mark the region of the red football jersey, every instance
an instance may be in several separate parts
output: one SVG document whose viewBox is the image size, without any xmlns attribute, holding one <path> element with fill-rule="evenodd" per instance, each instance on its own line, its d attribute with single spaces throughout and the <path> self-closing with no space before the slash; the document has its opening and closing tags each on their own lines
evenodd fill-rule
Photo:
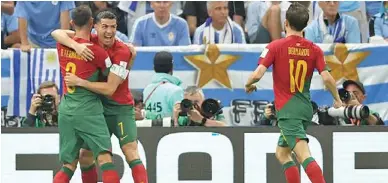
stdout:
<svg viewBox="0 0 388 183">
<path fill-rule="evenodd" d="M 326 65 L 324 59 L 323 51 L 316 45 L 310 41 L 298 36 L 289 36 L 289 37 L 271 42 L 265 49 L 260 56 L 259 63 L 267 67 L 273 66 L 273 78 L 275 98 L 275 106 L 277 110 L 281 110 L 288 101 L 297 94 L 303 94 L 297 96 L 300 98 L 305 98 L 299 100 L 311 106 L 309 92 L 312 76 L 315 68 L 320 73 L 324 70 Z"/>
<path fill-rule="evenodd" d="M 60 65 L 61 73 L 62 77 L 65 77 L 66 72 L 70 72 L 74 74 L 83 79 L 90 80 L 90 78 L 99 69 L 103 71 L 109 66 L 110 68 L 111 62 L 106 51 L 98 45 L 94 44 L 88 47 L 94 54 L 94 58 L 91 62 L 87 62 L 80 57 L 75 51 L 61 44 L 57 43 L 57 48 Z M 75 41 L 79 43 L 93 43 L 81 38 L 74 38 Z M 63 82 L 63 92 L 65 95 L 68 91 L 68 88 Z"/>
<path fill-rule="evenodd" d="M 129 68 L 130 64 L 130 60 L 132 56 L 130 51 L 128 47 L 123 43 L 120 41 L 116 40 L 112 47 L 106 50 L 112 62 L 112 64 L 116 64 L 124 67 Z M 114 93 L 111 98 L 116 102 L 120 104 L 134 105 L 134 100 L 130 91 L 129 88 L 128 75 L 127 77 L 123 83 L 118 86 L 118 87 Z M 98 39 L 97 35 L 93 34 L 92 33 L 91 41 L 95 43 L 96 44 L 98 44 Z"/>
</svg>

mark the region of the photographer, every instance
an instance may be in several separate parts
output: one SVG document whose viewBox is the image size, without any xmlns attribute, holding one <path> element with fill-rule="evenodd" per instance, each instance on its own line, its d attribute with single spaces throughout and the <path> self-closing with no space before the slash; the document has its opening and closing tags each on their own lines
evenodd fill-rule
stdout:
<svg viewBox="0 0 388 183">
<path fill-rule="evenodd" d="M 31 100 L 31 105 L 26 119 L 23 124 L 24 127 L 36 127 L 57 126 L 57 109 L 59 104 L 59 100 L 58 87 L 54 82 L 50 81 L 45 81 L 40 85 L 38 89 L 37 94 L 34 94 Z"/>
<path fill-rule="evenodd" d="M 357 106 L 362 105 L 366 97 L 366 93 L 363 85 L 361 82 L 350 80 L 348 80 L 343 83 L 343 88 L 350 93 L 350 98 L 346 101 L 343 103 L 347 106 Z M 347 125 L 348 124 L 352 124 L 357 126 L 362 125 L 384 125 L 384 124 L 378 113 L 371 110 L 370 109 L 369 116 L 363 119 L 359 120 L 350 118 L 351 119 L 344 119 Z"/>
<path fill-rule="evenodd" d="M 277 126 L 276 111 L 275 111 L 273 102 L 268 104 L 267 104 L 264 110 L 264 111 L 263 115 L 260 115 L 260 125 L 275 126 Z"/>
<path fill-rule="evenodd" d="M 185 89 L 184 94 L 184 99 L 180 102 L 175 104 L 173 115 L 174 122 L 175 126 L 200 126 L 213 127 L 226 126 L 224 122 L 225 118 L 222 114 L 222 109 L 219 103 L 213 99 L 209 99 L 205 100 L 205 97 L 200 87 L 194 86 L 190 86 Z"/>
</svg>

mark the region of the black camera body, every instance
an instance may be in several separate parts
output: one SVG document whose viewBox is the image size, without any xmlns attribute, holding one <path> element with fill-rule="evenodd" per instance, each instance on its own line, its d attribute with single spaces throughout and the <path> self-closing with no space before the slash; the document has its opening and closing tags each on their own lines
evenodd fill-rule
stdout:
<svg viewBox="0 0 388 183">
<path fill-rule="evenodd" d="M 40 107 L 38 107 L 37 112 L 37 119 L 38 117 L 40 121 L 45 123 L 46 126 L 57 126 L 57 115 L 54 115 L 53 112 L 55 109 L 55 98 L 51 95 L 44 95 L 46 96 L 41 96 L 42 102 Z"/>
<path fill-rule="evenodd" d="M 215 99 L 210 98 L 205 100 L 204 100 L 201 106 L 200 105 L 200 109 L 198 109 L 202 116 L 208 119 L 209 119 L 215 116 L 223 113 L 222 106 L 219 100 L 215 100 Z M 181 111 L 179 114 L 179 116 L 187 116 L 187 114 L 189 111 L 194 109 L 194 105 L 193 102 L 187 99 L 183 99 L 180 104 Z M 190 123 L 188 123 L 188 126 L 203 126 L 199 123 L 197 123 L 190 120 Z"/>
</svg>

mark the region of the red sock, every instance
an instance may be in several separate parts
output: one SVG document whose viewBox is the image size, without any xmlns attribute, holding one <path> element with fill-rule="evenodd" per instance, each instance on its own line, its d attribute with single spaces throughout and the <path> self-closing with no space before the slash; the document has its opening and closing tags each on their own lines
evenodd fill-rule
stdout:
<svg viewBox="0 0 388 183">
<path fill-rule="evenodd" d="M 299 171 L 294 161 L 292 161 L 285 163 L 283 166 L 284 172 L 287 182 L 288 183 L 300 183 L 300 176 Z"/>
<path fill-rule="evenodd" d="M 131 168 L 132 172 L 132 178 L 133 176 L 134 183 L 148 183 L 148 179 L 147 172 L 143 164 L 139 164 L 135 165 L 135 166 Z"/>
<path fill-rule="evenodd" d="M 309 178 L 312 183 L 326 183 L 325 178 L 324 180 L 323 174 L 321 169 L 314 159 L 312 158 L 307 158 L 303 163 L 303 165 L 308 165 L 303 167 L 305 167 L 305 171 Z M 310 162 L 305 162 L 308 161 Z"/>
<path fill-rule="evenodd" d="M 96 166 L 93 164 L 91 167 L 84 170 L 82 170 L 82 182 L 85 183 L 96 183 L 98 182 L 98 178 Z"/>
<path fill-rule="evenodd" d="M 288 183 L 300 183 L 300 177 L 298 168 L 296 166 L 292 166 L 288 168 L 284 171 L 284 172 L 287 182 Z"/>
<path fill-rule="evenodd" d="M 102 175 L 103 183 L 120 183 L 120 179 L 118 173 L 114 170 L 107 170 L 103 171 Z"/>
<path fill-rule="evenodd" d="M 54 178 L 53 183 L 69 183 L 70 179 L 68 175 L 64 172 L 63 171 L 59 171 L 59 173 L 58 171 Z"/>
</svg>

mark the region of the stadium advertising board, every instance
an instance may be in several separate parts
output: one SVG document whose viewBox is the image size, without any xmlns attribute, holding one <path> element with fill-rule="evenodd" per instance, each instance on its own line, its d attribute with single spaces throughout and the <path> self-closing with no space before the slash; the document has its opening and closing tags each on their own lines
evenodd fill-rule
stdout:
<svg viewBox="0 0 388 183">
<path fill-rule="evenodd" d="M 203 182 L 214 183 L 262 183 L 285 182 L 281 168 L 274 155 L 276 144 L 279 134 L 277 128 L 173 128 L 157 128 L 139 128 L 139 151 L 142 159 L 148 171 L 150 182 L 155 183 Z M 310 140 L 311 152 L 323 169 L 327 182 L 341 183 L 346 182 L 366 182 L 383 183 L 388 179 L 388 147 L 385 143 L 388 138 L 388 128 L 382 127 L 365 127 L 361 128 L 347 127 L 311 127 L 308 132 Z M 1 182 L 51 183 L 54 173 L 61 167 L 58 161 L 59 137 L 56 129 L 23 129 L 19 128 L 11 129 L 3 128 L 1 138 Z M 131 171 L 125 162 L 116 139 L 112 138 L 114 157 L 122 182 L 132 182 Z M 81 176 L 79 168 L 75 173 L 71 182 L 76 183 L 81 182 Z M 302 169 L 301 170 L 302 183 L 310 182 Z"/>
</svg>

